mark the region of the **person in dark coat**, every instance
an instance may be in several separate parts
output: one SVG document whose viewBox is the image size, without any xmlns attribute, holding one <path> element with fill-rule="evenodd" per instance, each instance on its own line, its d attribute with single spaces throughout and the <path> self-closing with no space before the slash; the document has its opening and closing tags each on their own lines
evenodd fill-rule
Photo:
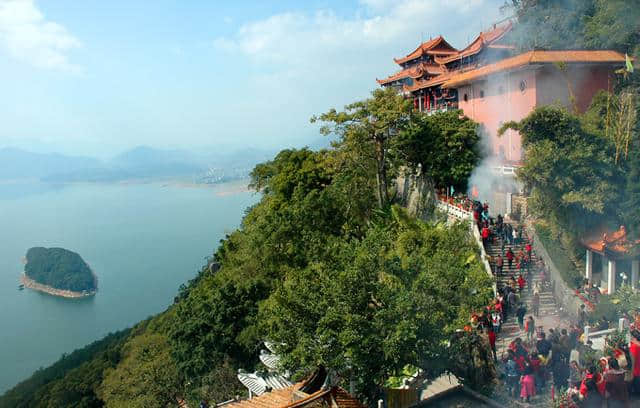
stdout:
<svg viewBox="0 0 640 408">
<path fill-rule="evenodd" d="M 629 399 L 627 387 L 624 377 L 625 377 L 625 371 L 620 369 L 618 362 L 615 358 L 609 358 L 608 362 L 610 369 L 605 374 L 606 389 L 608 397 L 607 398 L 608 408 L 628 408 Z"/>
<path fill-rule="evenodd" d="M 516 309 L 516 314 L 520 330 L 524 330 L 524 317 L 526 313 L 526 309 L 523 303 L 520 303 L 517 310 Z"/>
</svg>

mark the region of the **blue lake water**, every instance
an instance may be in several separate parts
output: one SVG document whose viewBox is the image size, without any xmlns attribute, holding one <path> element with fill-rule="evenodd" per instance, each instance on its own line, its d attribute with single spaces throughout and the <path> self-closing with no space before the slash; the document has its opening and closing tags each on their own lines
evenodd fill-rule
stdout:
<svg viewBox="0 0 640 408">
<path fill-rule="evenodd" d="M 0 394 L 36 370 L 51 364 L 61 356 L 119 329 L 126 328 L 147 317 L 162 311 L 171 304 L 179 286 L 193 277 L 218 245 L 219 240 L 238 226 L 246 208 L 259 200 L 258 194 L 242 191 L 242 183 L 221 184 L 211 187 L 184 187 L 160 184 L 83 184 L 62 186 L 37 183 L 0 184 Z M 18 291 L 19 278 L 23 268 L 21 259 L 32 246 L 62 247 L 79 253 L 99 277 L 99 290 L 95 297 L 81 301 L 58 298 L 30 290 Z"/>
</svg>

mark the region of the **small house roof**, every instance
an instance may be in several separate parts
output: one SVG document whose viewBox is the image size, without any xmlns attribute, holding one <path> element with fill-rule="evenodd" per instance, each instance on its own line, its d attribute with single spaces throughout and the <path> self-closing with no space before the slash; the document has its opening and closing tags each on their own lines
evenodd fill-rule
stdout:
<svg viewBox="0 0 640 408">
<path fill-rule="evenodd" d="M 640 239 L 636 240 L 629 239 L 625 226 L 620 226 L 619 230 L 613 231 L 605 227 L 599 229 L 589 234 L 585 235 L 581 240 L 582 245 L 594 252 L 616 258 L 632 258 L 637 257 L 640 249 Z"/>
<path fill-rule="evenodd" d="M 296 408 L 316 406 L 320 405 L 327 406 L 334 408 L 367 408 L 361 402 L 340 387 L 327 385 L 327 373 L 325 369 L 321 367 L 304 380 L 290 386 L 265 392 L 260 395 L 250 399 L 237 401 L 225 405 L 225 407 L 232 408 Z"/>
</svg>

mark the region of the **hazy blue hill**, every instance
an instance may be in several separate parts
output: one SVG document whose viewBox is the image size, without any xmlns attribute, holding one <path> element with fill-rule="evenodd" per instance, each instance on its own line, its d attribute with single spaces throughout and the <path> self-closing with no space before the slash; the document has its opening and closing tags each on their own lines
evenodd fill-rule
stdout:
<svg viewBox="0 0 640 408">
<path fill-rule="evenodd" d="M 109 162 L 112 166 L 129 168 L 138 167 L 152 167 L 165 166 L 175 164 L 190 164 L 195 168 L 199 168 L 198 164 L 199 160 L 195 154 L 182 150 L 168 150 L 158 149 L 147 146 L 139 146 L 124 152 L 116 156 Z"/>
<path fill-rule="evenodd" d="M 9 180 L 35 178 L 40 178 L 59 173 L 68 173 L 86 171 L 87 169 L 100 167 L 104 164 L 98 159 L 86 157 L 68 156 L 56 153 L 35 153 L 13 148 L 0 148 L 0 180 Z"/>
<path fill-rule="evenodd" d="M 95 278 L 89 267 L 77 253 L 61 248 L 53 248 L 35 247 L 28 250 L 26 255 L 27 263 L 25 267 L 25 274 L 36 282 L 62 290 L 69 290 L 78 292 L 85 291 L 91 291 L 96 289 L 96 283 Z"/>
<path fill-rule="evenodd" d="M 72 171 L 52 173 L 42 177 L 42 181 L 53 182 L 110 182 L 127 180 L 144 179 L 148 180 L 153 179 L 182 178 L 196 176 L 206 170 L 206 166 L 191 153 L 177 150 L 162 150 L 144 146 L 140 146 L 122 153 L 96 167 L 89 167 Z"/>
<path fill-rule="evenodd" d="M 75 157 L 55 153 L 41 154 L 10 148 L 0 149 L 0 180 L 36 179 L 52 183 L 81 182 L 114 182 L 127 180 L 182 179 L 202 181 L 210 174 L 225 174 L 224 180 L 248 177 L 248 173 L 256 164 L 267 160 L 274 155 L 273 151 L 254 148 L 247 148 L 239 150 L 220 150 L 210 149 L 194 152 L 183 150 L 171 150 L 159 149 L 147 146 L 138 146 L 105 161 L 87 157 Z"/>
</svg>

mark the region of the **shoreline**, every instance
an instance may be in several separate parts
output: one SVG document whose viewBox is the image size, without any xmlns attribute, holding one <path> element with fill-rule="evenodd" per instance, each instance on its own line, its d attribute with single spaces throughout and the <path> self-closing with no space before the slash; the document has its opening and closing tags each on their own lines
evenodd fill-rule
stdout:
<svg viewBox="0 0 640 408">
<path fill-rule="evenodd" d="M 97 289 L 89 292 L 74 292 L 76 291 L 58 289 L 47 285 L 41 284 L 26 276 L 24 272 L 21 275 L 20 282 L 27 288 L 44 293 L 54 296 L 77 299 L 78 298 L 84 298 L 96 295 Z"/>
</svg>

